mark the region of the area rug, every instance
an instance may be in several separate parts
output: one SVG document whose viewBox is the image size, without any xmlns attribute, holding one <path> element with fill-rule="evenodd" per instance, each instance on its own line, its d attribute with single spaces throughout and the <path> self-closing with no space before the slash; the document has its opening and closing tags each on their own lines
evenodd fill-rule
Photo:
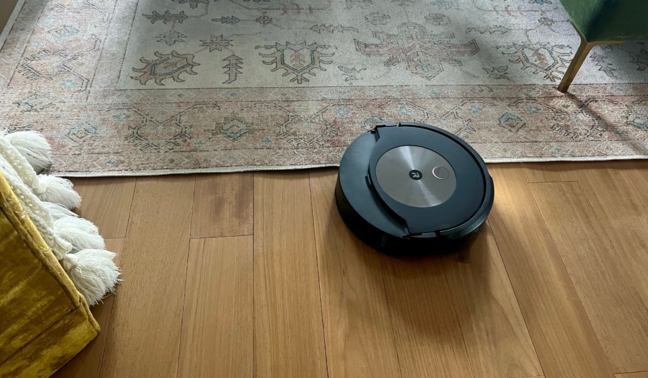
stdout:
<svg viewBox="0 0 648 378">
<path fill-rule="evenodd" d="M 347 145 L 359 134 L 382 122 L 422 122 L 449 130 L 469 142 L 488 162 L 568 160 L 595 160 L 648 157 L 648 45 L 637 43 L 595 47 L 566 96 L 555 89 L 580 42 L 559 0 L 23 0 L 0 53 L 0 130 L 38 130 L 53 144 L 54 173 L 71 176 L 130 175 L 302 168 L 336 165 Z"/>
</svg>

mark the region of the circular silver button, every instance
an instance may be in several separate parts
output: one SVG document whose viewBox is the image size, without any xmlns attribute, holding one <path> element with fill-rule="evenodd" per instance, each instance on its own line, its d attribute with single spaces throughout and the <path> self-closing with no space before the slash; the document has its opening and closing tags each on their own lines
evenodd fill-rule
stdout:
<svg viewBox="0 0 648 378">
<path fill-rule="evenodd" d="M 442 179 L 441 180 L 448 178 L 450 174 L 447 168 L 440 166 L 436 166 L 432 171 L 433 175 L 438 179 Z"/>
<path fill-rule="evenodd" d="M 399 146 L 386 152 L 381 156 L 376 164 L 376 176 L 378 183 L 387 195 L 400 203 L 414 207 L 428 207 L 437 206 L 447 201 L 452 195 L 456 188 L 456 180 L 454 171 L 446 159 L 432 150 L 418 146 Z M 434 168 L 444 168 L 440 173 L 445 180 L 440 180 L 434 176 Z"/>
</svg>

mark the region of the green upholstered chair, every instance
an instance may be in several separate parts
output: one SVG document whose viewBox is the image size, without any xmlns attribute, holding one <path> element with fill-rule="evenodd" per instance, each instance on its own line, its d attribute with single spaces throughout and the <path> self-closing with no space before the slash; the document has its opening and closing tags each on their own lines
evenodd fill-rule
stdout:
<svg viewBox="0 0 648 378">
<path fill-rule="evenodd" d="M 572 23 L 581 37 L 581 44 L 576 54 L 558 87 L 559 91 L 566 92 L 592 47 L 599 44 L 618 44 L 626 41 L 641 40 L 648 40 L 648 0 L 560 0 L 570 17 Z"/>
</svg>

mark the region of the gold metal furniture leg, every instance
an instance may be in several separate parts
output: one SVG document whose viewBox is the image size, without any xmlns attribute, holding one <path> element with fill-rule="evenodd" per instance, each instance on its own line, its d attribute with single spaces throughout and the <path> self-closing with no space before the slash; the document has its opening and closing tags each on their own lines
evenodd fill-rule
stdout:
<svg viewBox="0 0 648 378">
<path fill-rule="evenodd" d="M 558 87 L 558 90 L 563 93 L 567 91 L 569 87 L 576 75 L 582 64 L 587 57 L 590 51 L 597 43 L 588 43 L 585 39 L 581 37 L 581 43 L 575 55 L 563 77 L 563 78 Z"/>
<path fill-rule="evenodd" d="M 581 39 L 580 45 L 572 61 L 564 75 L 562 80 L 558 86 L 558 90 L 563 93 L 567 91 L 572 82 L 579 70 L 582 64 L 587 57 L 591 49 L 595 46 L 601 44 L 621 44 L 625 41 L 602 41 L 588 42 L 575 25 L 572 22 L 572 25 L 579 35 Z"/>
</svg>

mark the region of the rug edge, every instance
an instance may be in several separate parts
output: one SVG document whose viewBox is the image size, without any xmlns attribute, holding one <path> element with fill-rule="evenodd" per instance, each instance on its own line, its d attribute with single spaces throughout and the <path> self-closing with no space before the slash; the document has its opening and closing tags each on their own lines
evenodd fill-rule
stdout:
<svg viewBox="0 0 648 378">
<path fill-rule="evenodd" d="M 257 172 L 258 171 L 277 171 L 298 170 L 322 168 L 338 167 L 340 163 L 331 163 L 329 164 L 299 165 L 285 166 L 253 166 L 231 167 L 222 167 L 191 169 L 168 169 L 136 171 L 92 172 L 52 172 L 51 175 L 62 177 L 130 177 L 159 176 L 169 175 L 188 174 L 223 173 Z M 576 162 L 580 161 L 587 162 L 625 160 L 637 160 L 648 159 L 648 155 L 633 155 L 629 156 L 582 157 L 550 158 L 518 158 L 484 159 L 487 164 L 514 163 L 529 163 L 552 162 Z"/>
</svg>

